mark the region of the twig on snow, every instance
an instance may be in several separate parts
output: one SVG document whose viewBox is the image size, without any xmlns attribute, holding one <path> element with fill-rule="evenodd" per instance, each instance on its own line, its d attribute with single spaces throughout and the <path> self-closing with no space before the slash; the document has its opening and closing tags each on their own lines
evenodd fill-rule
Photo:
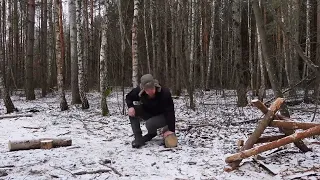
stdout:
<svg viewBox="0 0 320 180">
<path fill-rule="evenodd" d="M 71 174 L 76 175 L 80 175 L 91 174 L 104 173 L 112 171 L 109 169 L 98 169 L 100 170 L 90 171 L 81 171 L 73 173 Z"/>
</svg>

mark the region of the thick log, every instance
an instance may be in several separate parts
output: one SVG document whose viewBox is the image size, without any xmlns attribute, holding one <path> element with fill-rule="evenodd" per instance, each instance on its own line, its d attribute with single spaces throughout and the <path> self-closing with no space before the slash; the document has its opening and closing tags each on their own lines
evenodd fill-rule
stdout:
<svg viewBox="0 0 320 180">
<path fill-rule="evenodd" d="M 40 141 L 40 148 L 43 149 L 49 149 L 53 148 L 53 140 L 42 140 L 44 141 Z"/>
<path fill-rule="evenodd" d="M 24 140 L 13 141 L 9 141 L 8 146 L 9 147 L 9 151 L 23 150 L 36 149 L 40 149 L 41 147 L 41 141 L 52 140 L 52 144 L 53 148 L 59 147 L 70 146 L 72 145 L 72 140 L 67 138 L 42 138 L 38 139 Z"/>
<path fill-rule="evenodd" d="M 245 143 L 243 147 L 241 149 L 242 151 L 245 150 L 252 148 L 262 134 L 266 128 L 274 118 L 274 114 L 280 109 L 281 105 L 284 101 L 284 99 L 282 98 L 277 98 L 275 102 L 270 106 L 270 110 L 268 110 L 266 114 L 262 120 L 260 121 L 258 125 L 254 131 Z M 241 162 L 241 160 L 237 161 L 236 161 L 231 164 L 232 169 L 234 169 L 239 166 L 239 165 Z"/>
<path fill-rule="evenodd" d="M 262 111 L 265 115 L 268 111 L 268 109 L 261 101 L 257 100 L 252 100 L 252 104 Z M 302 140 L 298 140 L 297 142 L 294 142 L 295 146 L 299 148 L 302 152 L 307 152 L 311 150 L 306 146 Z M 293 129 L 279 128 L 280 132 L 284 133 L 287 136 L 295 133 L 295 131 Z M 275 114 L 275 119 L 288 120 L 288 118 L 282 115 L 278 114 L 276 116 Z"/>
<path fill-rule="evenodd" d="M 256 143 L 256 144 L 263 143 L 271 142 L 282 138 L 287 136 L 283 135 L 277 135 L 275 136 L 264 136 L 260 137 Z"/>
<path fill-rule="evenodd" d="M 272 142 L 259 146 L 246 150 L 240 152 L 232 155 L 226 158 L 225 161 L 225 162 L 230 163 L 241 160 L 245 158 L 247 158 L 272 149 L 277 148 L 284 145 L 295 142 L 295 141 L 303 139 L 309 137 L 317 135 L 320 135 L 320 126 L 316 126 L 316 127 L 311 128 L 301 132 L 296 133 L 273 142 Z"/>
<path fill-rule="evenodd" d="M 273 120 L 270 124 L 269 126 L 273 127 L 277 127 L 282 128 L 294 130 L 297 129 L 302 129 L 304 130 L 309 129 L 316 126 L 320 126 L 320 124 L 318 123 L 309 123 L 301 122 L 289 121 L 277 120 Z"/>
</svg>

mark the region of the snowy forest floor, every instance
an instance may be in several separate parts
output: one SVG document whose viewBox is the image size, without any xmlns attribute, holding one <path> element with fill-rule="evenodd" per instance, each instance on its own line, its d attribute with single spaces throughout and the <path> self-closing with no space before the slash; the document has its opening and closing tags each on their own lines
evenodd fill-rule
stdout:
<svg viewBox="0 0 320 180">
<path fill-rule="evenodd" d="M 188 96 L 182 96 L 174 100 L 177 120 L 177 133 L 179 141 L 178 147 L 173 149 L 167 149 L 159 145 L 162 137 L 157 137 L 141 149 L 131 149 L 131 142 L 133 138 L 128 116 L 121 114 L 122 104 L 122 95 L 120 91 L 112 93 L 108 99 L 108 105 L 111 113 L 110 117 L 102 117 L 100 113 L 100 96 L 98 92 L 92 92 L 87 95 L 90 105 L 90 109 L 82 110 L 80 105 L 70 105 L 71 99 L 71 93 L 67 91 L 66 95 L 69 105 L 69 110 L 63 112 L 59 110 L 58 94 L 51 94 L 44 98 L 40 98 L 38 94 L 35 101 L 26 101 L 22 94 L 14 94 L 11 99 L 19 110 L 16 114 L 33 112 L 33 117 L 24 117 L 0 119 L 0 179 L 129 179 L 166 179 L 170 180 L 179 179 L 238 179 L 293 179 L 302 175 L 302 179 L 320 179 L 320 145 L 315 142 L 320 142 L 320 137 L 309 138 L 304 140 L 313 151 L 306 153 L 301 153 L 298 148 L 291 144 L 279 149 L 265 152 L 261 156 L 265 157 L 262 161 L 277 174 L 271 174 L 250 158 L 244 160 L 239 169 L 229 173 L 224 172 L 225 162 L 225 157 L 237 151 L 237 140 L 246 139 L 256 126 L 257 122 L 238 125 L 232 125 L 233 123 L 263 117 L 262 113 L 255 107 L 249 106 L 242 108 L 237 107 L 235 92 L 226 90 L 226 97 L 215 91 L 199 92 L 195 94 L 197 108 L 195 112 L 187 108 Z M 56 148 L 48 150 L 38 149 L 8 152 L 8 140 L 14 140 L 40 138 L 45 137 L 72 137 L 72 146 Z M 289 107 L 292 119 L 298 121 L 311 122 L 315 105 L 303 103 L 299 105 Z M 81 175 L 72 174 L 81 171 L 92 171 L 101 169 L 110 170 L 110 172 Z M 278 130 L 274 128 L 267 128 L 264 134 L 277 134 Z M 5 113 L 5 107 L 1 103 L 0 110 L 1 115 Z M 320 122 L 319 109 L 314 122 Z M 147 129 L 142 123 L 142 129 L 145 134 Z M 209 124 L 208 126 L 196 127 L 201 124 Z M 272 96 L 269 91 L 268 97 Z"/>
</svg>

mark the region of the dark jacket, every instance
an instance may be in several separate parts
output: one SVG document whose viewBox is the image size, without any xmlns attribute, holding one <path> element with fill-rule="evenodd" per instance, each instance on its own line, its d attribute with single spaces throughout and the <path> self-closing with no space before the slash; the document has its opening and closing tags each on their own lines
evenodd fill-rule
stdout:
<svg viewBox="0 0 320 180">
<path fill-rule="evenodd" d="M 169 131 L 175 132 L 175 116 L 174 105 L 170 90 L 167 88 L 162 87 L 162 88 L 156 90 L 156 93 L 154 98 L 150 99 L 146 93 L 144 92 L 139 96 L 140 91 L 141 91 L 140 87 L 137 87 L 133 89 L 126 95 L 126 103 L 128 107 L 128 108 L 133 107 L 134 107 L 133 101 L 140 101 L 141 104 L 145 112 L 148 113 L 153 116 L 164 114 L 168 127 Z"/>
</svg>

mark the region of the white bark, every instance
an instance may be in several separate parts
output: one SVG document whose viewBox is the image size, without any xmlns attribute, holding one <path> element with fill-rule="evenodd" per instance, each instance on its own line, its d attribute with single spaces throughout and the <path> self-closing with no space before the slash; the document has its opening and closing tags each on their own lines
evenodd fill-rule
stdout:
<svg viewBox="0 0 320 180">
<path fill-rule="evenodd" d="M 310 59 L 310 53 L 311 49 L 310 40 L 310 8 L 311 10 L 310 5 L 310 0 L 307 0 L 306 3 L 306 45 L 305 49 L 306 57 L 307 57 L 309 61 Z M 306 76 L 308 76 L 308 70 L 307 65 L 308 64 L 304 63 L 303 75 Z"/>
<path fill-rule="evenodd" d="M 132 32 L 132 84 L 134 88 L 138 86 L 138 44 L 137 37 L 138 15 L 139 11 L 138 7 L 139 3 L 139 0 L 134 0 L 134 11 L 133 15 Z"/>
</svg>

